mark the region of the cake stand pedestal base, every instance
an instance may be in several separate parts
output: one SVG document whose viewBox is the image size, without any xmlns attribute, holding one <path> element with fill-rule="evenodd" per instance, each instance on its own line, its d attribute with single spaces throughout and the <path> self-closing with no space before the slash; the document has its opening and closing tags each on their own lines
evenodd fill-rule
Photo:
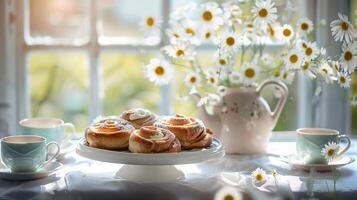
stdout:
<svg viewBox="0 0 357 200">
<path fill-rule="evenodd" d="M 146 182 L 163 182 L 172 181 L 183 180 L 185 177 L 183 172 L 175 167 L 174 165 L 123 165 L 115 175 L 115 178 L 122 179 L 131 180 L 129 181 Z"/>
</svg>

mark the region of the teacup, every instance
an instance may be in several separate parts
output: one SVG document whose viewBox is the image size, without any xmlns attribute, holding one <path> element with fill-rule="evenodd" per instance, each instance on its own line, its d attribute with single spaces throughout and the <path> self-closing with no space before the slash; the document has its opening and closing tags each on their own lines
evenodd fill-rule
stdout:
<svg viewBox="0 0 357 200">
<path fill-rule="evenodd" d="M 4 164 L 7 167 L 13 172 L 35 172 L 43 166 L 52 160 L 58 155 L 60 151 L 60 146 L 55 142 L 51 142 L 46 145 L 46 138 L 40 136 L 32 135 L 18 135 L 12 136 L 5 137 L 1 139 L 1 157 Z M 55 146 L 56 152 L 52 155 L 47 154 L 51 146 Z"/>
<path fill-rule="evenodd" d="M 75 128 L 73 124 L 69 123 L 64 123 L 64 121 L 60 119 L 52 118 L 28 118 L 30 119 L 25 119 L 20 121 L 19 123 L 21 127 L 21 134 L 26 135 L 37 135 L 45 137 L 47 140 L 47 142 L 56 142 L 60 144 L 71 138 L 72 138 L 75 133 Z M 66 136 L 65 131 L 66 127 L 71 129 L 71 134 L 67 135 Z"/>
<path fill-rule="evenodd" d="M 330 129 L 316 128 L 302 128 L 297 130 L 297 136 L 296 147 L 298 159 L 303 162 L 307 164 L 326 164 L 329 162 L 322 153 L 322 149 L 330 142 L 333 142 L 339 145 L 341 140 L 344 139 L 347 141 L 347 145 L 338 152 L 335 157 L 336 158 L 340 156 L 346 152 L 349 148 L 351 144 L 351 141 L 349 137 L 345 135 L 339 135 L 339 131 Z"/>
</svg>

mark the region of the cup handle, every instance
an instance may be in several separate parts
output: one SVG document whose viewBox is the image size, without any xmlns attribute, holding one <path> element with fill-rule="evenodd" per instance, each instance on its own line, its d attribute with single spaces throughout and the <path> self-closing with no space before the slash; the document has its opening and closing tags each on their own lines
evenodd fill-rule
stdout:
<svg viewBox="0 0 357 200">
<path fill-rule="evenodd" d="M 71 131 L 70 135 L 65 135 L 67 136 L 63 139 L 66 141 L 74 138 L 76 131 L 75 126 L 71 123 L 64 123 L 62 126 L 66 128 L 72 129 L 71 130 Z"/>
<path fill-rule="evenodd" d="M 350 148 L 351 144 L 351 139 L 346 135 L 340 135 L 339 134 L 338 139 L 339 144 L 342 139 L 346 139 L 347 141 L 347 145 L 340 151 L 338 153 L 336 157 L 340 157 L 342 155 Z"/>
<path fill-rule="evenodd" d="M 55 142 L 51 142 L 47 144 L 46 147 L 46 161 L 40 166 L 42 167 L 50 162 L 59 155 L 60 151 L 60 146 Z M 49 149 L 51 145 L 57 146 L 56 147 L 56 153 L 49 158 L 48 159 L 49 154 L 47 153 L 49 153 Z"/>
</svg>

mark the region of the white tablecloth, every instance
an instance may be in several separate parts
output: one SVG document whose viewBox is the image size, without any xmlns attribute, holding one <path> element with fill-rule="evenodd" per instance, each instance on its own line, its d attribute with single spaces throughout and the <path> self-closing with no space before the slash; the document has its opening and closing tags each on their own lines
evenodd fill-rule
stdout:
<svg viewBox="0 0 357 200">
<path fill-rule="evenodd" d="M 279 188 L 284 188 L 288 195 L 292 195 L 297 199 L 311 197 L 316 197 L 344 199 L 355 199 L 357 196 L 357 170 L 356 163 L 353 163 L 340 169 L 334 173 L 312 173 L 292 170 L 288 164 L 280 160 L 278 157 L 266 155 L 245 156 L 243 155 L 227 155 L 221 159 L 198 164 L 176 166 L 184 172 L 186 177 L 184 180 L 172 182 L 138 183 L 114 178 L 115 174 L 122 165 L 93 161 L 78 156 L 75 152 L 71 152 L 64 157 L 61 161 L 65 166 L 55 174 L 49 177 L 42 179 L 24 182 L 19 182 L 0 180 L 0 199 L 105 199 L 212 199 L 216 191 L 223 186 L 232 186 L 245 191 L 251 192 L 252 188 L 247 187 L 247 181 L 249 181 L 250 173 L 259 166 L 269 172 L 275 169 L 279 172 Z M 275 154 L 289 154 L 294 151 L 295 146 L 294 142 L 273 142 L 270 143 L 269 152 Z M 260 191 L 263 191 L 265 195 L 269 195 L 269 191 L 274 191 L 275 185 L 267 183 Z M 354 139 L 352 148 L 348 155 L 357 159 L 357 148 L 354 144 L 357 140 Z M 334 188 L 333 174 L 337 177 L 336 184 Z"/>
</svg>

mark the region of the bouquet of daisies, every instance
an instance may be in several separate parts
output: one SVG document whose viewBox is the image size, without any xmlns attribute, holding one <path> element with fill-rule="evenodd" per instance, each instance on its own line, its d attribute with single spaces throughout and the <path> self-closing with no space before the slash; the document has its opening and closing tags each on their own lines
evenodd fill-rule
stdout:
<svg viewBox="0 0 357 200">
<path fill-rule="evenodd" d="M 326 48 L 318 46 L 316 42 L 311 40 L 314 26 L 311 20 L 307 18 L 301 18 L 294 24 L 284 23 L 288 21 L 286 16 L 278 16 L 277 6 L 270 0 L 257 0 L 254 4 L 244 1 L 230 1 L 220 5 L 214 2 L 198 4 L 191 3 L 177 9 L 170 15 L 169 28 L 165 30 L 171 44 L 161 49 L 161 57 L 152 59 L 145 69 L 148 79 L 158 85 L 163 85 L 168 83 L 173 79 L 174 67 L 185 67 L 187 72 L 184 82 L 191 91 L 202 93 L 204 97 L 214 97 L 224 95 L 227 87 L 257 86 L 262 81 L 269 79 L 282 81 L 287 84 L 291 84 L 294 79 L 296 73 L 300 71 L 310 79 L 317 79 L 326 83 L 337 83 L 342 87 L 350 87 L 351 75 L 356 68 L 357 62 L 357 42 L 354 41 L 357 35 L 351 23 L 345 15 L 338 13 L 338 18 L 330 23 L 333 39 L 342 43 L 342 54 L 335 57 L 326 56 Z M 197 60 L 198 50 L 201 46 L 213 47 L 216 51 L 213 58 L 215 65 L 211 67 L 203 66 Z M 161 19 L 149 15 L 142 23 L 148 34 L 159 34 Z M 267 51 L 266 46 L 273 44 L 278 47 L 278 51 Z M 323 21 L 318 25 L 326 26 L 327 21 Z M 292 9 L 290 4 L 290 12 L 288 7 L 288 13 L 291 14 Z"/>
</svg>

